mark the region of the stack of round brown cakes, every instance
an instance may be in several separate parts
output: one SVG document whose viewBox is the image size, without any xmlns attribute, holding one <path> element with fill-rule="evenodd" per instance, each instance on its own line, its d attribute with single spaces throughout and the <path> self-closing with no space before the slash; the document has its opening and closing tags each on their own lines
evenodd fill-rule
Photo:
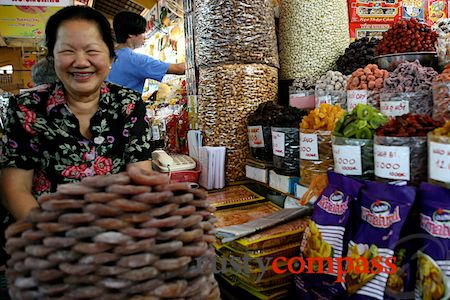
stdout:
<svg viewBox="0 0 450 300">
<path fill-rule="evenodd" d="M 213 209 L 206 201 L 206 192 L 191 189 L 188 183 L 170 184 L 168 176 L 131 167 L 127 173 L 84 178 L 80 183 L 59 185 L 56 193 L 44 196 L 39 199 L 41 207 L 33 209 L 26 220 L 11 225 L 6 232 L 7 242 L 6 247 L 10 256 L 7 273 L 12 299 L 108 299 L 140 300 L 155 299 L 220 299 L 219 291 L 212 273 L 212 259 L 214 253 L 210 245 L 215 241 Z"/>
</svg>

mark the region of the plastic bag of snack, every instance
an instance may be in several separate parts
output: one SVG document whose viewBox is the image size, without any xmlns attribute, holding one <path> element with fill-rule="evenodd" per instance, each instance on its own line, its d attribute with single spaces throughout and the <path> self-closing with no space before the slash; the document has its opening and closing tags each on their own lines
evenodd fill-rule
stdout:
<svg viewBox="0 0 450 300">
<path fill-rule="evenodd" d="M 362 191 L 361 204 L 360 223 L 348 245 L 347 259 L 349 264 L 344 272 L 344 284 L 350 299 L 374 299 L 383 300 L 389 274 L 396 273 L 396 268 L 394 254 L 394 249 L 404 225 L 408 217 L 415 199 L 416 191 L 414 187 L 408 186 L 399 186 L 370 182 L 366 182 L 366 188 Z"/>
<path fill-rule="evenodd" d="M 450 216 L 450 190 L 442 187 L 426 183 L 422 183 L 420 187 L 418 200 L 420 215 L 420 224 L 421 232 L 428 236 L 424 238 L 421 247 L 422 251 L 418 252 L 417 266 L 418 270 L 416 289 L 416 295 L 420 297 L 415 299 L 450 299 L 450 270 L 449 266 L 450 262 L 448 251 L 450 247 L 450 228 L 449 224 Z"/>
<path fill-rule="evenodd" d="M 329 272 L 321 274 L 311 274 L 303 273 L 297 276 L 296 283 L 298 291 L 302 298 L 307 299 L 318 299 L 321 297 L 330 299 L 342 292 L 340 285 L 336 280 L 338 273 L 336 259 L 342 257 L 345 252 L 345 234 L 348 227 L 348 219 L 350 215 L 350 208 L 359 195 L 359 191 L 363 187 L 363 183 L 351 178 L 329 171 L 328 176 L 329 184 L 315 203 L 314 211 L 309 226 L 304 232 L 301 247 L 302 256 L 306 259 L 316 258 L 329 259 L 323 266 Z M 308 273 L 310 272 L 309 268 L 312 267 L 314 273 L 320 270 L 321 266 L 317 263 L 308 265 Z"/>
</svg>

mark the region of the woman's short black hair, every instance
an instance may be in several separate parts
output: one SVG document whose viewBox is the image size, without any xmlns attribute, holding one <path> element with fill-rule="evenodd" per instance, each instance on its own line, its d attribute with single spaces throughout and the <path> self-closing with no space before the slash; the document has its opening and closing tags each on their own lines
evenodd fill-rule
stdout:
<svg viewBox="0 0 450 300">
<path fill-rule="evenodd" d="M 147 26 L 147 22 L 145 18 L 138 14 L 133 12 L 126 11 L 122 11 L 115 15 L 113 22 L 113 26 L 116 39 L 117 43 L 125 43 L 130 34 L 135 35 L 141 34 L 145 32 Z"/>
<path fill-rule="evenodd" d="M 57 32 L 62 23 L 69 20 L 83 20 L 95 23 L 96 24 L 104 42 L 108 48 L 110 57 L 115 58 L 114 41 L 110 24 L 106 17 L 98 11 L 88 6 L 68 6 L 58 11 L 50 17 L 47 22 L 45 30 L 46 38 L 46 44 L 48 51 L 48 56 L 53 57 L 54 55 L 54 48 L 57 36 Z"/>
</svg>

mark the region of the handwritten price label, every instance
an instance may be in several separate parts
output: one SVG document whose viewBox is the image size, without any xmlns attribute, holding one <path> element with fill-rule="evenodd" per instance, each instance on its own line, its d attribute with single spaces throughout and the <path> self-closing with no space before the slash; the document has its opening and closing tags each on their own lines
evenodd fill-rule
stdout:
<svg viewBox="0 0 450 300">
<path fill-rule="evenodd" d="M 375 173 L 377 177 L 388 179 L 405 180 L 410 181 L 410 151 L 409 147 L 401 146 L 384 146 L 374 144 L 374 151 Z"/>
<path fill-rule="evenodd" d="M 263 130 L 262 126 L 248 126 L 248 130 L 249 144 L 251 148 L 262 148 L 265 146 L 264 141 Z"/>
<path fill-rule="evenodd" d="M 450 183 L 450 145 L 434 142 L 429 142 L 429 170 L 430 178 L 439 181 L 443 182 Z"/>
<path fill-rule="evenodd" d="M 401 100 L 403 101 L 381 101 L 380 104 L 380 111 L 385 115 L 391 117 L 400 116 L 409 113 L 409 101 L 405 100 Z"/>
<path fill-rule="evenodd" d="M 347 91 L 347 109 L 348 111 L 352 111 L 358 104 L 367 104 L 367 100 L 368 94 L 367 90 L 351 90 Z"/>
<path fill-rule="evenodd" d="M 346 175 L 362 175 L 361 151 L 361 147 L 359 146 L 337 145 L 333 145 L 334 168 L 335 172 Z"/>
<path fill-rule="evenodd" d="M 282 157 L 285 157 L 285 133 L 280 132 L 272 131 L 272 137 L 273 153 L 274 155 Z"/>
<path fill-rule="evenodd" d="M 300 157 L 301 159 L 310 160 L 319 160 L 318 146 L 318 142 L 317 135 L 315 134 L 310 134 L 300 133 Z"/>
</svg>

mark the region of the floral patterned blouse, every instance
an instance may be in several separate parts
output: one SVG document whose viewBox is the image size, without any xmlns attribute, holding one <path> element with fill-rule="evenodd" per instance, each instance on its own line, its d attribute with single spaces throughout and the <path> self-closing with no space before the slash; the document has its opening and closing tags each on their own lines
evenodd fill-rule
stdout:
<svg viewBox="0 0 450 300">
<path fill-rule="evenodd" d="M 8 118 L 5 131 L 2 167 L 11 167 L 29 170 L 34 168 L 33 193 L 36 197 L 44 193 L 55 192 L 57 184 L 77 181 L 86 176 L 101 175 L 122 172 L 128 163 L 131 163 L 150 159 L 151 154 L 150 144 L 151 134 L 146 113 L 146 108 L 139 94 L 129 89 L 109 83 L 104 83 L 101 88 L 98 112 L 90 120 L 90 130 L 92 134 L 92 139 L 88 139 L 81 135 L 78 120 L 66 104 L 62 83 L 58 82 L 54 84 L 43 85 L 34 90 L 10 99 L 8 110 Z"/>
</svg>

